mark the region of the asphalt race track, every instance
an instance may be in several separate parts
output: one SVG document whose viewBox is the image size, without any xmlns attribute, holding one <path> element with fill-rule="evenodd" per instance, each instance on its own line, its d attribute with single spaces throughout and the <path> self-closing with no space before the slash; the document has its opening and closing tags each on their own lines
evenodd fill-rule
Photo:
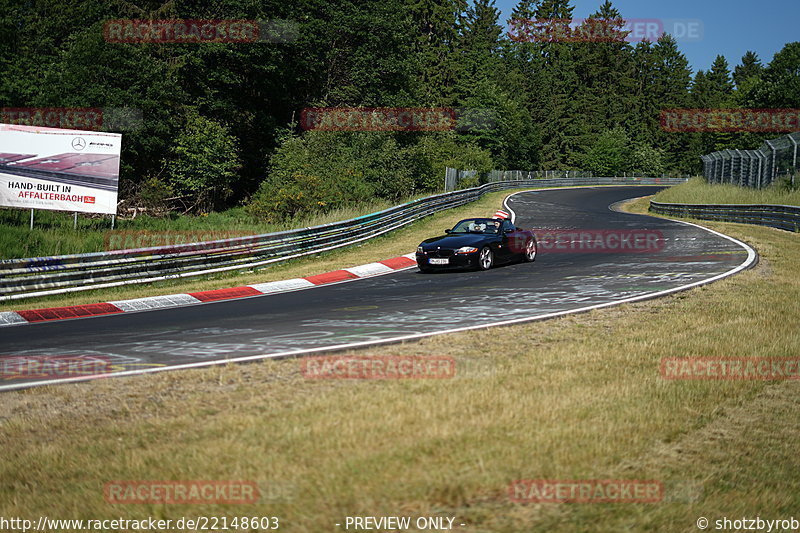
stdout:
<svg viewBox="0 0 800 533">
<path fill-rule="evenodd" d="M 618 251 L 577 249 L 577 244 L 542 243 L 536 262 L 497 267 L 487 272 L 419 273 L 416 268 L 376 277 L 293 292 L 161 310 L 0 328 L 0 358 L 27 356 L 97 356 L 110 359 L 117 370 L 129 372 L 255 356 L 270 357 L 359 343 L 371 343 L 510 321 L 520 321 L 643 297 L 718 277 L 754 260 L 754 253 L 735 241 L 692 225 L 652 217 L 616 212 L 609 207 L 622 200 L 656 193 L 659 187 L 603 187 L 537 191 L 515 194 L 506 204 L 516 214 L 516 225 L 534 229 L 539 239 L 550 230 L 603 231 L 621 235 L 630 230 L 664 237 L 655 248 Z M 0 390 L 33 384 L 36 379 L 7 379 Z"/>
</svg>

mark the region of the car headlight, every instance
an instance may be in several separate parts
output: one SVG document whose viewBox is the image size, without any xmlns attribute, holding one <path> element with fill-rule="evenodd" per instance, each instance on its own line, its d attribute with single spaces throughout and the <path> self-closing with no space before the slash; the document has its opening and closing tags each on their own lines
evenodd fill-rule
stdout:
<svg viewBox="0 0 800 533">
<path fill-rule="evenodd" d="M 417 251 L 417 253 L 424 253 L 423 247 L 422 246 L 418 246 Z"/>
<path fill-rule="evenodd" d="M 467 254 L 474 253 L 478 252 L 478 249 L 474 247 L 470 247 L 466 246 L 459 248 L 456 252 L 456 254 Z"/>
</svg>

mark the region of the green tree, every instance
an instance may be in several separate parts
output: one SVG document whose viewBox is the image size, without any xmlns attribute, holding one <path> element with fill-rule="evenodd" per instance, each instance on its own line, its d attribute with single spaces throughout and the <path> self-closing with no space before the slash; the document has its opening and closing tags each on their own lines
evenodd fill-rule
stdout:
<svg viewBox="0 0 800 533">
<path fill-rule="evenodd" d="M 419 89 L 419 99 L 425 105 L 451 105 L 453 93 L 458 77 L 458 58 L 455 52 L 457 40 L 461 29 L 463 15 L 467 5 L 466 0 L 405 0 L 414 28 L 412 42 L 413 56 L 417 58 L 417 71 L 420 82 Z"/>
<path fill-rule="evenodd" d="M 14 27 L 15 11 L 12 9 L 11 0 L 0 0 L 0 72 L 7 72 L 13 59 L 17 46 L 17 34 Z M 13 98 L 10 92 L 10 87 L 8 83 L 0 82 L 0 102 L 7 102 Z"/>
<path fill-rule="evenodd" d="M 800 107 L 800 42 L 793 42 L 785 45 L 782 50 L 778 52 L 764 70 L 761 81 L 754 90 L 750 101 L 754 107 L 775 108 L 791 108 Z"/>
<path fill-rule="evenodd" d="M 693 79 L 691 89 L 691 101 L 692 105 L 705 108 L 710 107 L 717 98 L 713 93 L 713 89 L 707 77 L 706 72 L 702 70 L 698 70 Z"/>
<path fill-rule="evenodd" d="M 475 85 L 485 80 L 492 79 L 501 66 L 501 59 L 499 55 L 500 45 L 499 40 L 502 30 L 498 23 L 499 12 L 494 6 L 494 0 L 476 0 L 474 5 L 468 6 L 463 22 L 462 29 L 457 42 L 456 52 L 458 57 L 458 79 L 456 93 L 457 100 L 462 100 L 475 94 Z"/>
<path fill-rule="evenodd" d="M 165 161 L 166 173 L 169 182 L 179 194 L 190 195 L 194 203 L 189 202 L 191 208 L 205 212 L 218 205 L 230 195 L 240 166 L 237 141 L 230 133 L 226 126 L 196 114 L 190 114 L 184 129 L 177 137 L 169 157 Z"/>
<path fill-rule="evenodd" d="M 741 60 L 741 64 L 735 67 L 733 75 L 733 80 L 738 90 L 744 90 L 750 84 L 761 77 L 763 70 L 763 66 L 756 53 L 748 50 L 743 56 Z"/>
<path fill-rule="evenodd" d="M 580 122 L 578 142 L 582 145 L 592 144 L 598 135 L 618 126 L 628 129 L 637 121 L 633 113 L 636 109 L 635 94 L 636 75 L 631 45 L 626 42 L 627 34 L 624 29 L 624 22 L 619 11 L 607 0 L 575 31 L 579 44 L 576 54 L 576 69 L 578 82 L 573 100 L 573 112 L 576 120 Z"/>
<path fill-rule="evenodd" d="M 721 95 L 715 91 L 715 87 L 710 81 L 706 72 L 702 70 L 698 70 L 694 77 L 692 84 L 690 97 L 691 107 L 699 109 L 709 109 L 718 107 L 721 100 Z M 715 150 L 715 141 L 711 133 L 690 133 L 682 134 L 689 136 L 691 140 L 691 153 L 696 154 L 698 156 L 707 154 Z"/>
<path fill-rule="evenodd" d="M 537 9 L 542 0 L 519 0 L 513 9 L 510 17 L 509 18 L 509 22 L 516 20 L 531 20 L 535 18 Z"/>
<path fill-rule="evenodd" d="M 541 167 L 541 152 L 542 122 L 537 119 L 544 101 L 542 97 L 546 90 L 544 64 L 540 51 L 541 44 L 519 33 L 519 28 L 533 23 L 540 0 L 522 0 L 516 6 L 507 22 L 508 31 L 505 39 L 501 40 L 501 55 L 503 59 L 503 68 L 498 70 L 495 83 L 503 87 L 508 99 L 514 101 L 514 114 L 521 129 L 511 134 L 517 137 L 517 142 L 512 141 L 506 156 L 507 163 L 506 168 L 533 169 Z"/>
<path fill-rule="evenodd" d="M 611 2 L 603 0 L 584 27 L 572 32 L 567 21 L 573 18 L 572 0 L 518 0 L 510 19 L 551 19 L 550 34 L 527 34 L 528 39 L 511 39 L 499 20 L 495 0 L 308 0 L 297 2 L 257 0 L 107 2 L 86 0 L 64 9 L 60 0 L 0 0 L 0 98 L 4 106 L 123 107 L 140 111 L 141 123 L 124 131 L 121 177 L 123 197 L 131 191 L 156 190 L 159 202 L 172 188 L 203 208 L 232 206 L 259 191 L 260 204 L 283 203 L 269 208 L 281 217 L 372 197 L 392 199 L 440 187 L 444 166 L 569 169 L 591 164 L 608 172 L 619 167 L 613 146 L 626 134 L 630 169 L 696 170 L 697 156 L 720 147 L 753 145 L 762 135 L 665 133 L 658 122 L 661 109 L 676 107 L 798 107 L 800 43 L 789 43 L 763 69 L 756 55 L 749 51 L 731 74 L 724 57 L 718 57 L 709 71 L 692 76 L 687 62 L 672 36 L 633 46 L 620 37 L 585 43 L 571 40 L 601 26 L 605 36 L 622 35 L 621 14 Z M 413 106 L 454 107 L 482 113 L 488 121 L 477 127 L 446 133 L 299 133 L 297 119 L 304 108 L 317 106 Z M 106 42 L 102 30 L 106 19 L 286 19 L 298 24 L 290 43 L 127 44 Z M 221 179 L 211 183 L 209 171 Z"/>
<path fill-rule="evenodd" d="M 632 144 L 630 138 L 621 126 L 602 132 L 588 148 L 582 158 L 583 168 L 592 172 L 597 176 L 610 177 L 617 176 L 630 169 L 633 163 Z"/>
<path fill-rule="evenodd" d="M 446 167 L 455 168 L 461 170 L 474 170 L 481 174 L 496 168 L 490 152 L 473 143 L 465 142 L 452 132 L 442 132 L 440 133 L 426 134 L 420 137 L 410 150 L 409 164 L 411 165 L 411 174 L 416 177 L 418 191 L 442 191 Z"/>
<path fill-rule="evenodd" d="M 631 154 L 630 169 L 634 172 L 643 174 L 649 176 L 660 176 L 667 170 L 665 162 L 665 150 L 660 148 L 656 148 L 644 142 L 640 142 L 634 144 Z"/>
<path fill-rule="evenodd" d="M 685 108 L 690 106 L 689 88 L 691 84 L 691 70 L 685 55 L 680 52 L 675 39 L 668 34 L 661 37 L 653 47 L 654 69 L 647 93 L 643 93 L 635 100 L 648 102 L 640 108 L 644 111 L 638 118 L 639 124 L 644 123 L 644 129 L 650 135 L 639 135 L 637 141 L 656 146 L 664 151 L 664 162 L 669 168 L 683 172 L 689 172 L 697 166 L 696 160 L 700 154 L 692 152 L 692 135 L 685 133 L 672 133 L 663 131 L 660 124 L 661 110 L 675 108 Z"/>
<path fill-rule="evenodd" d="M 396 199 L 411 193 L 413 180 L 404 152 L 389 133 L 318 132 L 311 131 L 299 136 L 286 136 L 271 160 L 268 174 L 249 204 L 249 210 L 259 217 L 274 221 L 283 220 L 316 211 L 322 211 L 349 206 L 378 197 Z"/>
<path fill-rule="evenodd" d="M 474 0 L 474 3 L 467 8 L 459 43 L 462 61 L 469 63 L 466 73 L 474 75 L 487 75 L 487 70 L 495 66 L 499 49 L 499 39 L 503 29 L 498 25 L 499 17 L 499 12 L 495 6 L 494 0 Z"/>
<path fill-rule="evenodd" d="M 467 127 L 462 134 L 466 140 L 490 151 L 496 165 L 502 168 L 518 167 L 525 168 L 533 164 L 538 154 L 538 138 L 531 114 L 526 106 L 527 87 L 523 79 L 522 66 L 508 46 L 507 42 L 500 43 L 500 37 L 503 31 L 499 24 L 498 13 L 493 0 L 478 0 L 467 9 L 458 49 L 463 60 L 459 79 L 457 105 L 465 110 Z M 470 114 L 478 119 L 470 121 Z"/>
<path fill-rule="evenodd" d="M 711 93 L 716 100 L 715 105 L 721 105 L 733 91 L 733 84 L 727 60 L 722 55 L 718 55 L 715 59 L 710 70 L 707 74 L 706 77 L 711 89 Z"/>
<path fill-rule="evenodd" d="M 579 83 L 575 64 L 576 44 L 568 41 L 571 31 L 568 22 L 572 17 L 574 8 L 569 0 L 544 0 L 536 7 L 535 18 L 539 20 L 551 20 L 554 37 L 535 43 L 541 62 L 542 76 L 540 84 L 542 91 L 538 96 L 533 117 L 534 122 L 541 125 L 542 146 L 540 160 L 543 167 L 547 169 L 564 169 L 575 168 L 574 156 L 580 152 L 582 137 L 585 133 L 584 123 L 574 100 L 574 94 Z"/>
<path fill-rule="evenodd" d="M 532 168 L 538 158 L 539 136 L 538 130 L 534 125 L 530 114 L 522 101 L 514 96 L 503 86 L 498 83 L 487 80 L 482 82 L 475 82 L 471 95 L 463 101 L 466 117 L 465 124 L 469 129 L 462 134 L 467 142 L 473 143 L 490 152 L 497 168 Z"/>
</svg>

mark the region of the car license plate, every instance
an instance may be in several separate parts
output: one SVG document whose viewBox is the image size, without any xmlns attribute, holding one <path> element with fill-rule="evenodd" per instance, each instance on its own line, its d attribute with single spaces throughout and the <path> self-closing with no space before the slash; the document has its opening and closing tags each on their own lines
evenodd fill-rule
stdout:
<svg viewBox="0 0 800 533">
<path fill-rule="evenodd" d="M 429 263 L 433 265 L 445 265 L 449 264 L 449 258 L 429 258 Z"/>
</svg>

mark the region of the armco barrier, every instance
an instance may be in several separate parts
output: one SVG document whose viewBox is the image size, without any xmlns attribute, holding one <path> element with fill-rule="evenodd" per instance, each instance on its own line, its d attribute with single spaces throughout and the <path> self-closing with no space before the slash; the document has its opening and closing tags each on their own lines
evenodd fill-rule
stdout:
<svg viewBox="0 0 800 533">
<path fill-rule="evenodd" d="M 659 214 L 671 216 L 686 217 L 708 220 L 743 223 L 766 226 L 789 231 L 798 231 L 800 227 L 800 207 L 781 205 L 739 205 L 711 204 L 707 205 L 699 204 L 675 204 L 650 201 L 650 211 Z"/>
<path fill-rule="evenodd" d="M 575 178 L 569 179 L 542 179 L 496 182 L 473 188 L 431 196 L 353 219 L 319 226 L 253 236 L 170 246 L 47 257 L 0 260 L 0 301 L 17 299 L 201 275 L 225 271 L 250 269 L 271 263 L 342 247 L 387 233 L 431 214 L 474 201 L 487 193 L 505 189 L 527 187 L 544 188 L 595 185 L 675 185 L 686 180 L 671 178 Z"/>
</svg>

